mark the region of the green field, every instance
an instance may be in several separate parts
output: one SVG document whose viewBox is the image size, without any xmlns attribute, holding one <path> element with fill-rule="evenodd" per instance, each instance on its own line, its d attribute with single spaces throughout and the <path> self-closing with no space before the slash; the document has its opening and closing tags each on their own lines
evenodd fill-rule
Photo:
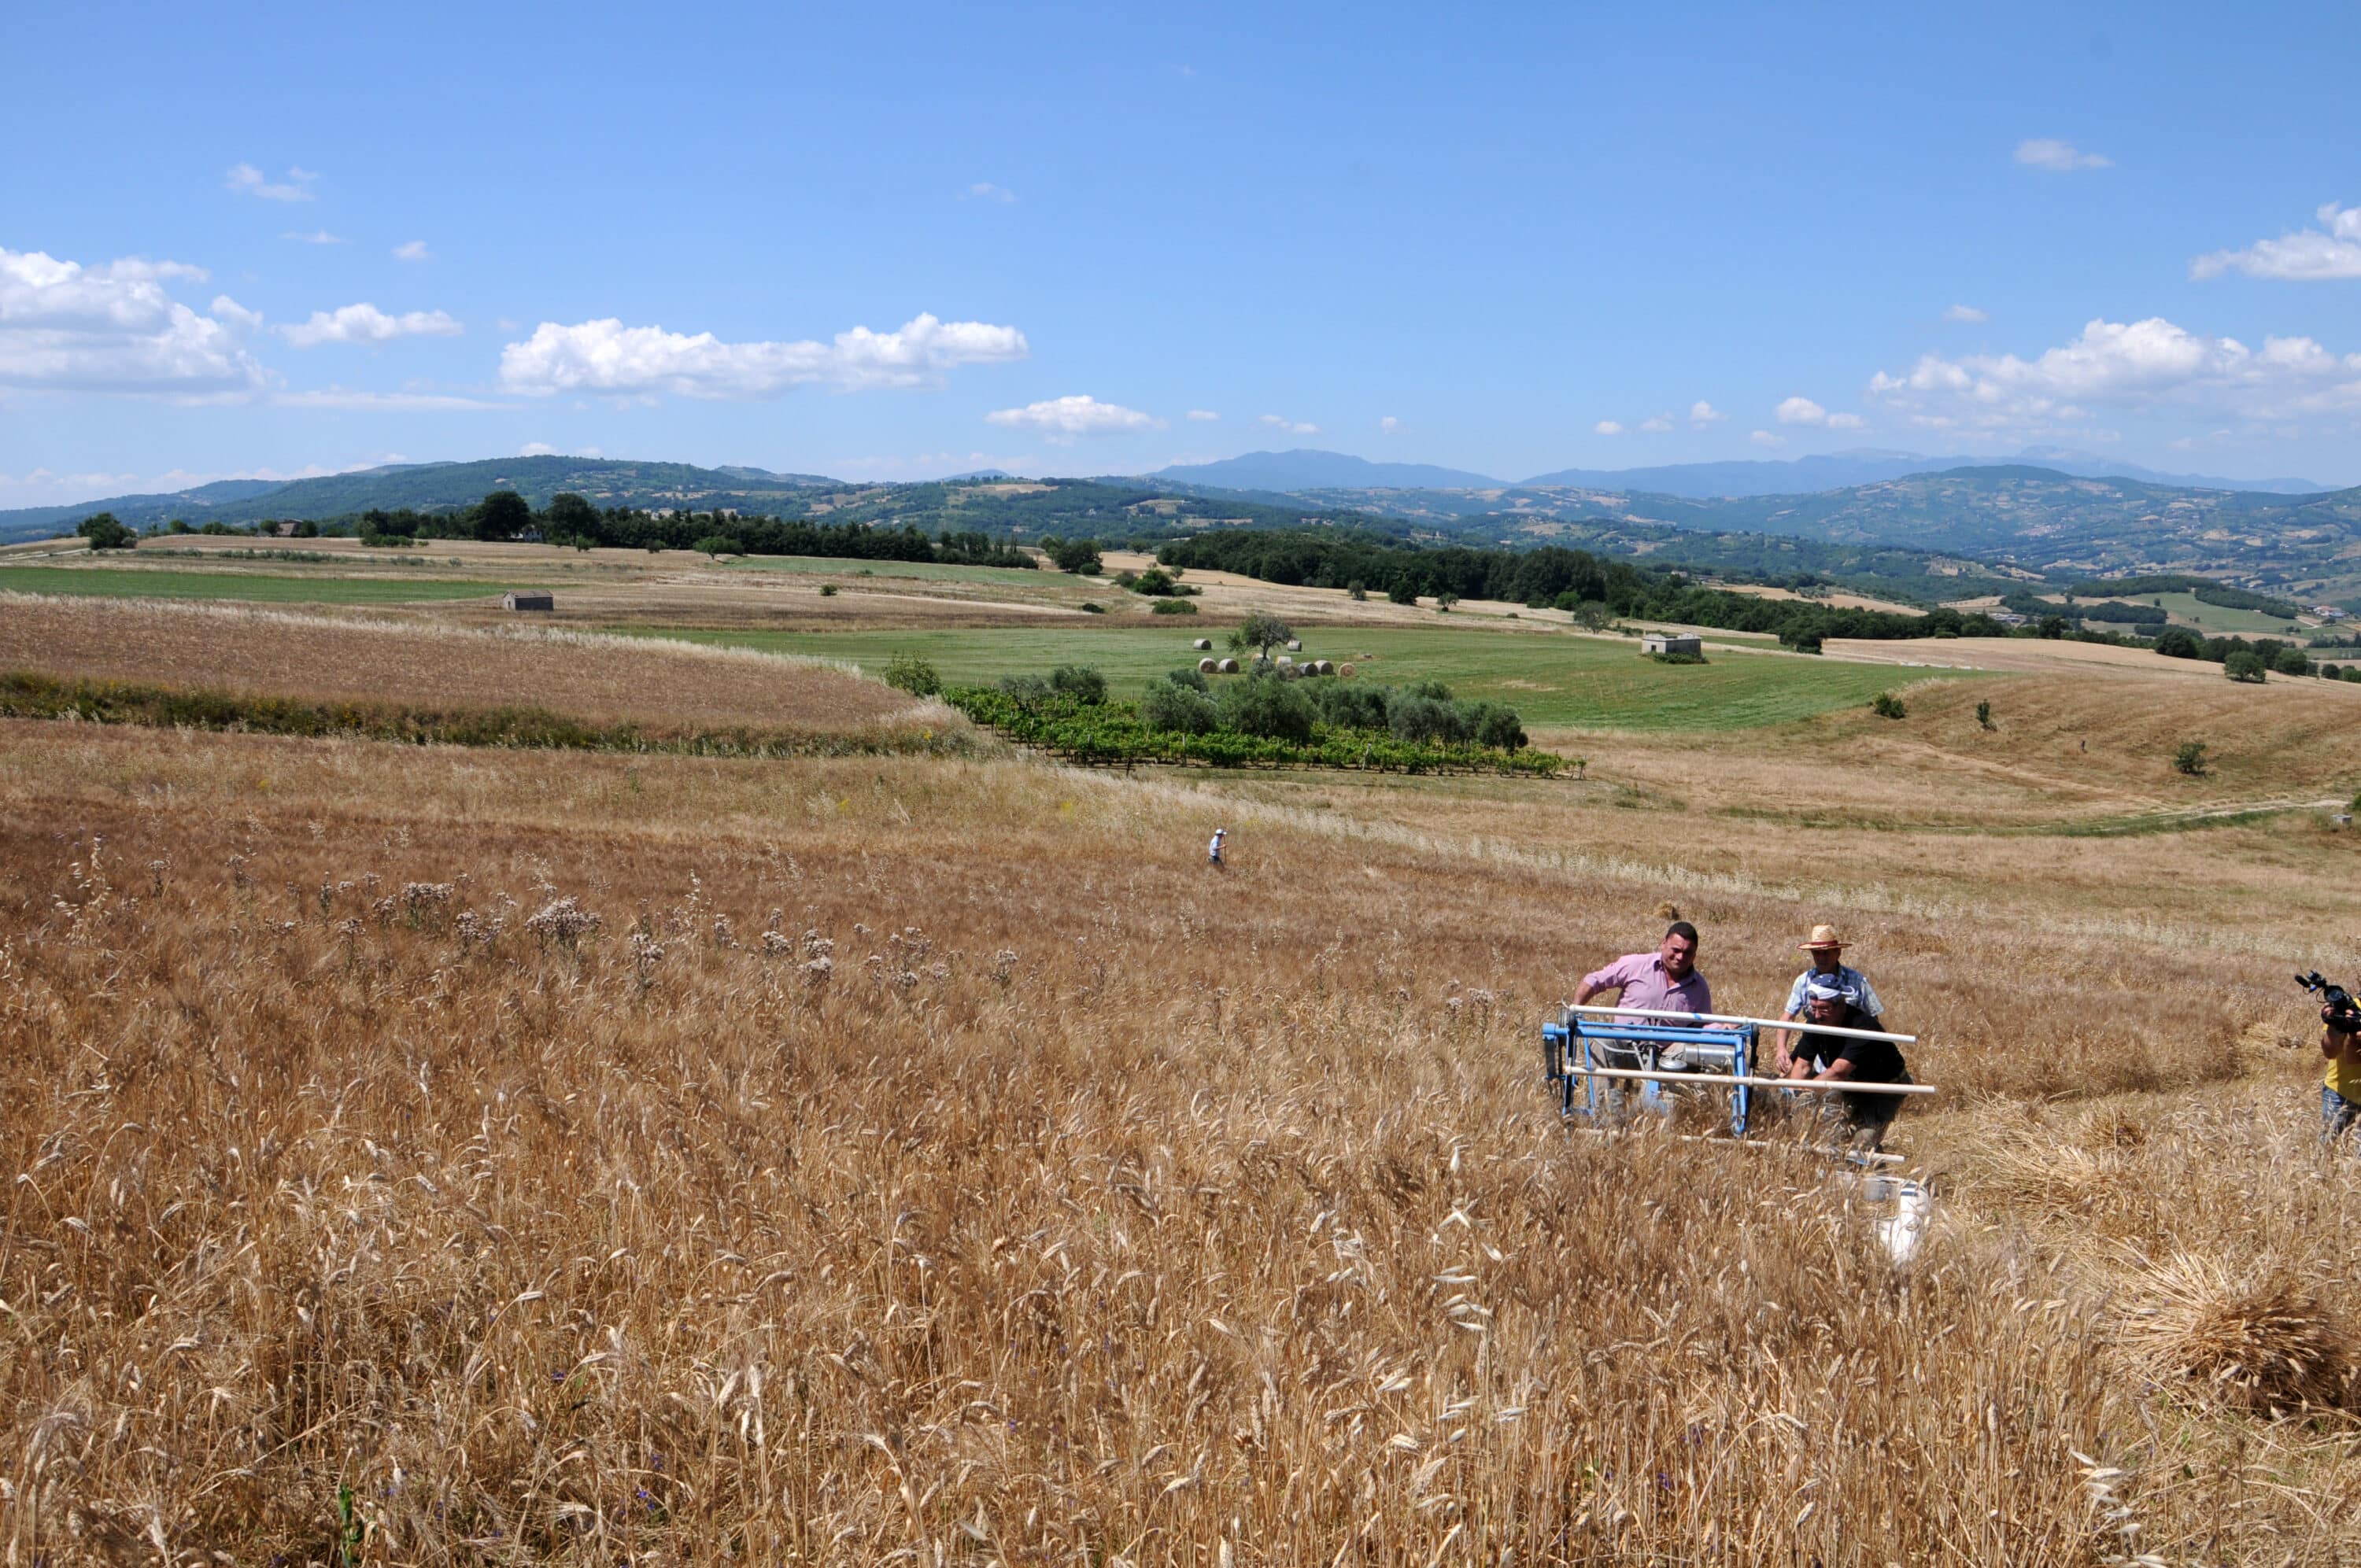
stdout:
<svg viewBox="0 0 2361 1568">
<path fill-rule="evenodd" d="M 1919 676 L 1894 668 L 1795 656 L 1722 652 L 1704 665 L 1662 665 L 1638 656 L 1636 642 L 1552 633 L 1389 628 L 1308 630 L 1302 656 L 1356 662 L 1359 678 L 1398 684 L 1441 678 L 1459 696 L 1501 701 L 1514 707 L 1529 725 L 1631 729 L 1735 729 L 1787 722 L 1866 702 L 1876 694 Z M 876 674 L 896 652 L 927 658 L 951 685 L 989 684 L 1006 674 L 1045 672 L 1063 663 L 1090 664 L 1107 675 L 1117 695 L 1129 696 L 1146 679 L 1200 658 L 1190 647 L 1193 629 L 1018 628 L 825 633 L 673 630 L 658 634 L 683 640 L 852 660 Z"/>
<path fill-rule="evenodd" d="M 911 578 L 1005 584 L 1014 587 L 1036 587 L 1062 581 L 1071 585 L 1079 579 L 1065 578 L 1056 572 L 929 563 L 791 556 L 735 557 L 719 563 L 720 569 L 733 571 Z"/>
<path fill-rule="evenodd" d="M 2287 636 L 2290 625 L 2285 620 L 2253 611 L 2202 603 L 2190 593 L 2136 596 L 2133 602 L 2159 603 L 2176 623 L 2189 626 L 2211 635 L 2246 634 Z"/>
<path fill-rule="evenodd" d="M 0 566 L 0 590 L 60 596 L 212 599 L 293 604 L 382 604 L 493 598 L 511 587 L 544 587 L 539 585 L 409 578 L 369 579 L 100 567 Z"/>
</svg>

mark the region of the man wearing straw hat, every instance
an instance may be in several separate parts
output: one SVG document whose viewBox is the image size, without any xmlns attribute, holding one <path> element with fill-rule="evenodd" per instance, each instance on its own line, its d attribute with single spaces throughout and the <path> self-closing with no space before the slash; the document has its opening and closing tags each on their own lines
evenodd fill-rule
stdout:
<svg viewBox="0 0 2361 1568">
<path fill-rule="evenodd" d="M 1798 946 L 1810 956 L 1811 965 L 1794 980 L 1781 1021 L 1793 1022 L 1806 1015 L 1808 986 L 1816 981 L 1841 989 L 1847 1005 L 1870 1020 L 1859 1027 L 1882 1030 L 1883 1003 L 1863 973 L 1840 962 L 1845 944 L 1834 926 L 1823 924 L 1815 926 L 1807 938 Z M 1775 1067 L 1783 1076 L 1787 1072 L 1790 1034 L 1783 1030 L 1775 1043 Z"/>
</svg>

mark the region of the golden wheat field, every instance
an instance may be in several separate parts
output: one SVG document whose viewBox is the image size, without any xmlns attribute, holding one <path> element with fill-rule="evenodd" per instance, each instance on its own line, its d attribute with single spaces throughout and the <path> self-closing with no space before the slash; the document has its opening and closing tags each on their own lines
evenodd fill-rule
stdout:
<svg viewBox="0 0 2361 1568">
<path fill-rule="evenodd" d="M 552 707 L 589 722 L 637 721 L 661 730 L 719 724 L 750 724 L 832 732 L 895 724 L 958 722 L 955 715 L 825 661 L 533 628 L 472 629 L 426 620 L 386 620 L 203 603 L 102 599 L 85 602 L 0 594 L 0 668 L 313 698 L 469 706 L 533 705 Z"/>
<path fill-rule="evenodd" d="M 2319 1069 L 2293 969 L 2351 974 L 2355 841 L 2313 810 L 2116 835 L 2091 825 L 2174 809 L 2144 749 L 2180 718 L 2067 676 L 1921 688 L 1904 725 L 1836 717 L 1766 734 L 1605 742 L 1582 784 L 1081 773 L 1005 753 L 776 762 L 492 751 L 0 721 L 0 1025 L 15 1085 L 0 1120 L 1 1532 L 9 1563 L 2323 1563 L 2361 1555 L 2361 1161 L 2317 1150 Z M 1939 1195 L 1925 1250 L 1903 1270 L 1807 1156 L 1567 1131 L 1540 1081 L 1537 1023 L 1588 968 L 1655 939 L 1671 904 L 1697 923 L 1720 1003 L 1775 1012 L 1809 925 L 1843 925 L 1938 1096 L 1905 1112 L 1891 1142 Z M 2307 797 L 2336 770 L 2313 707 L 2278 698 L 2202 801 Z M 1979 770 L 1940 718 L 1986 694 L 2010 717 Z M 1234 830 L 1226 872 L 1202 864 L 1213 826 Z"/>
</svg>

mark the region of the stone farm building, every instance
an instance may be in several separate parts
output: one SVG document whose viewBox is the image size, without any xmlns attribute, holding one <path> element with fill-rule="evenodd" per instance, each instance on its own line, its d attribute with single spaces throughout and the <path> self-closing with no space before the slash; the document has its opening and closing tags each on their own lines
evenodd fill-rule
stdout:
<svg viewBox="0 0 2361 1568">
<path fill-rule="evenodd" d="M 1694 634 L 1652 633 L 1642 637 L 1643 652 L 1649 654 L 1702 654 L 1701 638 Z"/>
<path fill-rule="evenodd" d="M 504 594 L 502 603 L 504 609 L 514 611 L 554 611 L 554 595 L 548 591 L 527 590 L 511 590 Z"/>
</svg>

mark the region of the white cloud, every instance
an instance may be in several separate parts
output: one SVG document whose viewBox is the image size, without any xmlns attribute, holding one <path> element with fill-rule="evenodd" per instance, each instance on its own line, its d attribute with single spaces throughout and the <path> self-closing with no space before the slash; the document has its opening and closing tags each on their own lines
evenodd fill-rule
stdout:
<svg viewBox="0 0 2361 1568">
<path fill-rule="evenodd" d="M 407 262 L 423 262 L 434 259 L 426 243 L 420 239 L 413 239 L 395 247 L 391 253 L 395 258 Z"/>
<path fill-rule="evenodd" d="M 775 396 L 798 384 L 826 383 L 846 389 L 929 387 L 940 384 L 945 370 L 961 365 L 1002 363 L 1027 358 L 1030 349 L 1021 330 L 977 322 L 945 322 L 923 313 L 893 333 L 878 334 L 862 326 L 836 335 L 833 341 L 724 343 L 709 333 L 684 336 L 657 326 L 626 327 L 613 317 L 566 326 L 543 322 L 529 339 L 506 345 L 501 356 L 501 380 L 511 390 L 544 395 L 562 391 L 590 391 L 627 395 L 671 392 L 696 398 L 744 400 Z"/>
<path fill-rule="evenodd" d="M 423 412 L 428 411 L 468 411 L 513 409 L 521 405 L 452 394 L 353 389 L 334 386 L 324 389 L 275 393 L 269 400 L 272 406 L 302 409 Z"/>
<path fill-rule="evenodd" d="M 266 383 L 266 373 L 238 341 L 237 324 L 207 317 L 170 298 L 162 285 L 164 279 L 203 279 L 203 270 L 175 263 L 126 259 L 89 269 L 38 252 L 17 253 L 0 248 L 0 386 L 41 389 L 211 397 L 249 392 Z"/>
<path fill-rule="evenodd" d="M 520 449 L 519 455 L 528 457 L 560 455 L 559 448 L 544 443 L 533 442 L 523 444 Z"/>
<path fill-rule="evenodd" d="M 2015 160 L 2021 164 L 2054 172 L 2063 172 L 2112 168 L 2112 159 L 2100 154 L 2082 151 L 2066 140 L 2051 138 L 2034 138 L 2019 142 L 2015 153 Z"/>
<path fill-rule="evenodd" d="M 1602 436 L 1618 436 L 1624 433 L 1625 428 L 1619 421 L 1605 420 L 1597 422 L 1593 428 L 1596 434 Z"/>
<path fill-rule="evenodd" d="M 1799 396 L 1791 396 L 1776 406 L 1773 416 L 1778 423 L 1793 425 L 1807 425 L 1844 431 L 1859 431 L 1866 428 L 1866 422 L 1857 413 L 1842 412 L 1832 413 L 1812 400 Z"/>
<path fill-rule="evenodd" d="M 225 479 L 255 479 L 277 483 L 333 475 L 407 461 L 401 454 L 387 454 L 356 462 L 329 466 L 309 464 L 288 471 L 266 466 L 233 471 L 191 471 L 178 468 L 146 477 L 130 471 L 112 475 L 104 471 L 61 474 L 38 467 L 20 477 L 0 473 L 0 502 L 12 506 L 70 505 L 127 494 L 172 494 Z"/>
<path fill-rule="evenodd" d="M 261 199 L 290 203 L 313 200 L 313 192 L 306 187 L 320 178 L 316 172 L 296 168 L 290 168 L 288 178 L 291 183 L 269 181 L 260 170 L 248 163 L 242 162 L 231 167 L 225 178 L 225 188 L 236 193 L 251 195 Z"/>
<path fill-rule="evenodd" d="M 282 234 L 282 239 L 314 246 L 338 246 L 349 243 L 346 239 L 322 228 L 309 233 L 291 231 Z"/>
<path fill-rule="evenodd" d="M 1401 427 L 1401 422 L 1395 416 L 1382 416 L 1378 422 L 1381 433 L 1388 435 L 1398 433 Z"/>
<path fill-rule="evenodd" d="M 2334 355 L 2309 337 L 2267 338 L 2258 351 L 2233 339 L 2195 334 L 2161 317 L 2128 323 L 2092 320 L 2078 338 L 2028 361 L 2013 355 L 1946 357 L 1929 353 L 1902 375 L 1875 375 L 1868 390 L 1925 428 L 2015 434 L 2085 431 L 2092 404 L 2136 410 L 2179 407 L 2272 421 L 2361 412 L 2361 354 Z"/>
<path fill-rule="evenodd" d="M 1689 421 L 1693 427 L 1702 429 L 1715 423 L 1725 422 L 1729 416 L 1712 406 L 1708 401 L 1700 400 L 1694 402 L 1688 415 Z"/>
<path fill-rule="evenodd" d="M 1320 427 L 1313 423 L 1295 422 L 1278 414 L 1265 413 L 1258 417 L 1258 422 L 1284 433 L 1296 435 L 1312 435 L 1320 433 Z"/>
<path fill-rule="evenodd" d="M 2361 207 L 2346 208 L 2331 202 L 2316 210 L 2320 228 L 2294 231 L 2273 240 L 2262 240 L 2242 250 L 2220 250 L 2196 258 L 2190 264 L 2192 279 L 2214 279 L 2234 269 L 2256 278 L 2306 281 L 2361 279 Z"/>
<path fill-rule="evenodd" d="M 1669 432 L 1675 428 L 1674 415 L 1667 413 L 1662 413 L 1642 421 L 1639 426 L 1641 431 L 1651 433 L 1662 433 Z"/>
<path fill-rule="evenodd" d="M 1054 444 L 1069 444 L 1078 437 L 1132 433 L 1163 428 L 1164 422 L 1142 411 L 1098 400 L 1089 395 L 1071 395 L 1016 408 L 996 411 L 984 415 L 987 422 L 1005 427 L 1033 430 Z"/>
<path fill-rule="evenodd" d="M 979 181 L 971 185 L 961 195 L 962 200 L 986 200 L 1004 204 L 1014 204 L 1017 199 L 1015 193 L 1006 188 L 990 181 Z"/>
<path fill-rule="evenodd" d="M 411 335 L 457 335 L 464 330 L 459 323 L 442 311 L 407 313 L 398 316 L 385 313 L 370 303 L 359 302 L 330 312 L 314 312 L 307 322 L 280 327 L 279 332 L 296 348 L 310 348 L 324 344 L 382 343 Z"/>
<path fill-rule="evenodd" d="M 1190 422 L 1217 422 L 1222 417 L 1217 411 L 1199 409 L 1191 409 L 1187 411 L 1186 417 Z"/>
<path fill-rule="evenodd" d="M 1989 321 L 1989 314 L 1985 310 L 1961 303 L 1956 303 L 1948 307 L 1943 313 L 1943 319 L 1949 323 L 1968 324 L 1981 324 Z"/>
<path fill-rule="evenodd" d="M 214 315 L 226 324 L 240 331 L 251 332 L 259 329 L 265 321 L 261 313 L 247 310 L 225 293 L 214 298 L 209 308 Z"/>
<path fill-rule="evenodd" d="M 1759 445 L 1773 449 L 1783 447 L 1786 444 L 1786 438 L 1775 434 L 1768 431 L 1757 429 L 1750 433 L 1750 440 Z"/>
</svg>

